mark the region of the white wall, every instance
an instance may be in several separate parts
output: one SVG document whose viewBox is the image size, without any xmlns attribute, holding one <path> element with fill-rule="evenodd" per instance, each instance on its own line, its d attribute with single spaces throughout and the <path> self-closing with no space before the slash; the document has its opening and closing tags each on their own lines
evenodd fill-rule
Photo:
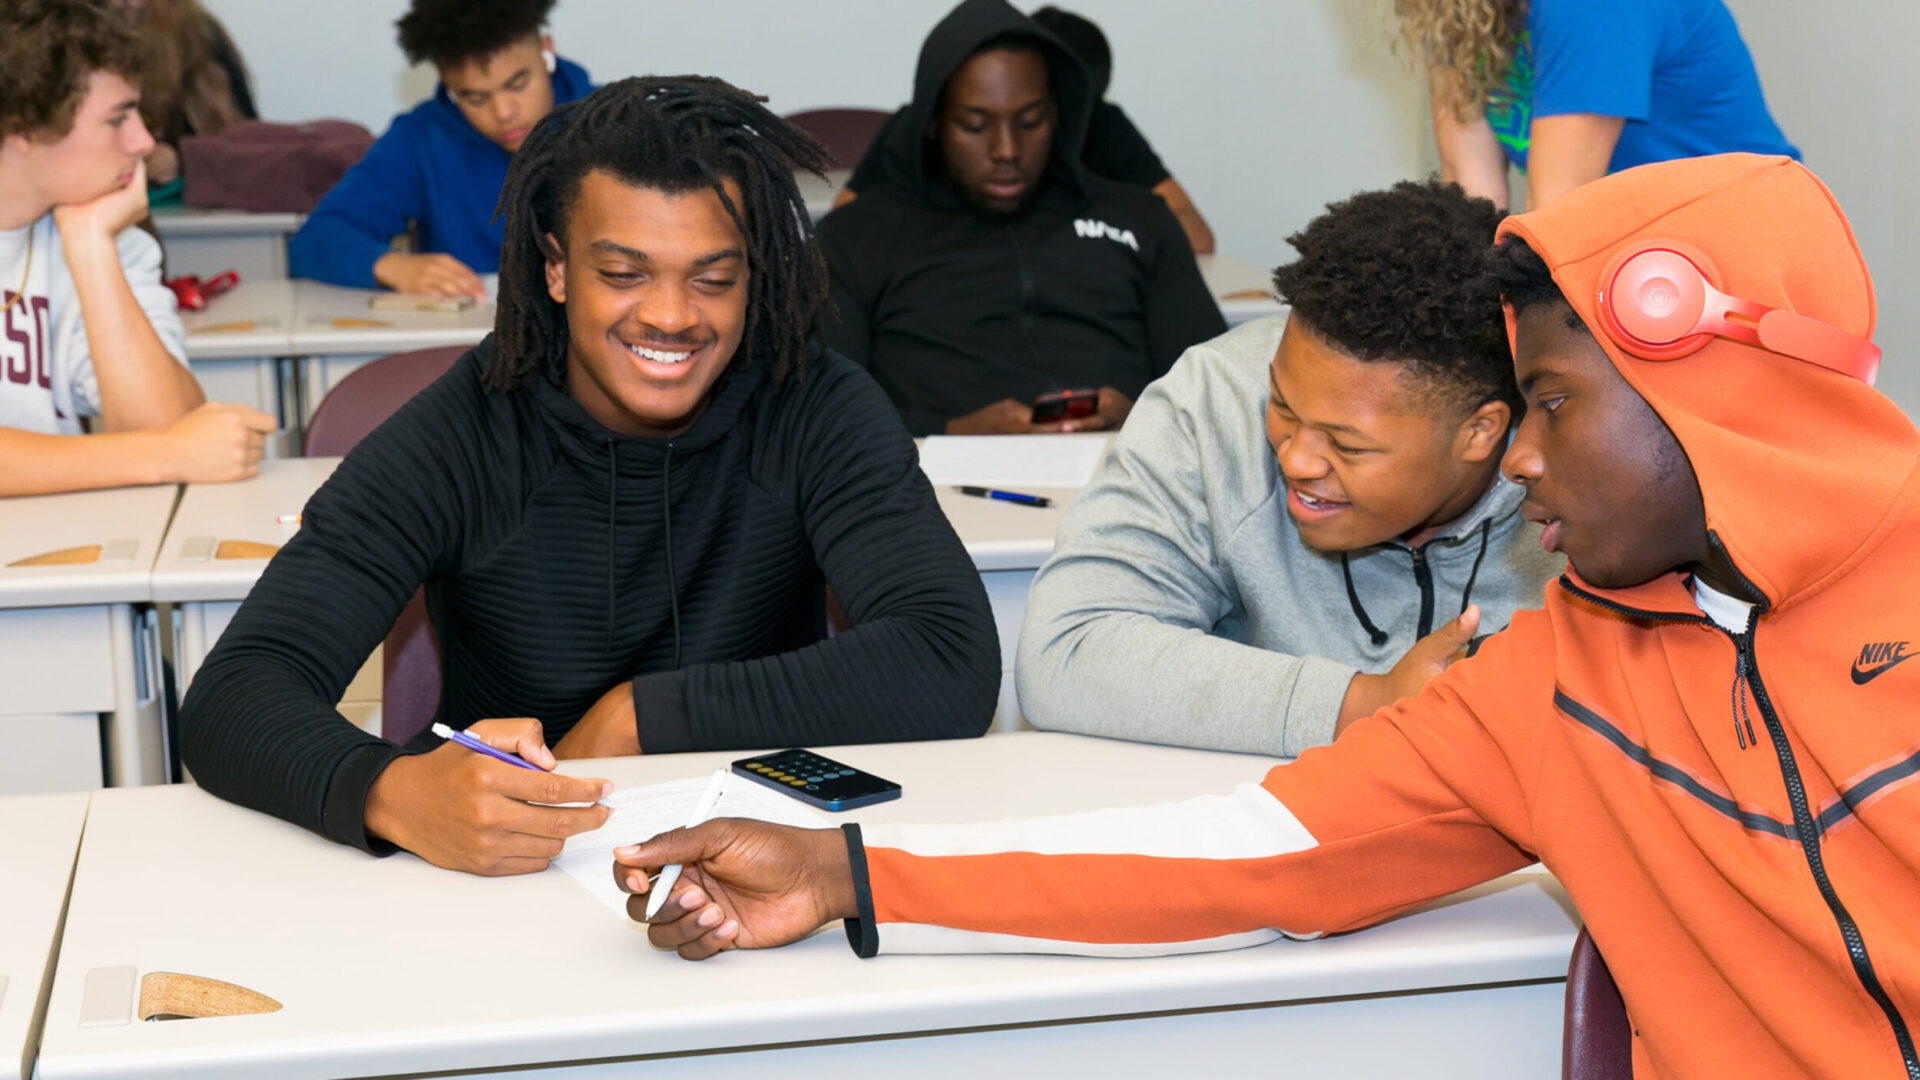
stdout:
<svg viewBox="0 0 1920 1080">
<path fill-rule="evenodd" d="M 1387 0 L 1062 0 L 1103 24 L 1117 55 L 1111 96 L 1129 111 L 1211 220 L 1223 250 L 1268 266 L 1290 257 L 1283 239 L 1333 199 L 1435 168 L 1421 84 L 1391 50 Z M 1879 340 L 1888 353 L 1881 388 L 1920 417 L 1920 320 L 1908 298 L 1920 293 L 1920 201 L 1905 197 L 1920 166 L 1910 66 L 1920 54 L 1920 23 L 1907 0 L 1851 0 L 1847 20 L 1804 0 L 1728 0 L 1753 50 L 1775 115 L 1851 214 L 1880 292 Z M 603 81 L 638 72 L 711 73 L 770 96 L 778 112 L 840 104 L 892 108 L 908 96 L 919 43 L 952 0 L 741 0 L 690 7 L 640 0 L 560 0 L 552 28 L 559 49 Z M 330 0 L 322 4 L 261 0 L 201 0 L 228 26 L 250 63 L 263 113 L 274 119 L 340 115 L 381 131 L 389 118 L 431 91 L 431 71 L 405 68 L 391 29 L 407 0 Z"/>
<path fill-rule="evenodd" d="M 1433 168 L 1422 90 L 1386 47 L 1389 25 L 1379 0 L 1204 0 L 1184 7 L 1159 0 L 1071 0 L 1064 4 L 1101 22 L 1117 56 L 1111 96 L 1129 111 L 1211 220 L 1223 249 L 1268 266 L 1290 257 L 1283 239 L 1333 199 Z M 840 105 L 892 108 L 908 98 L 919 44 L 953 0 L 745 0 L 685 7 L 635 0 L 560 0 L 551 28 L 560 53 L 583 63 L 598 82 L 645 72 L 713 74 L 769 96 L 777 112 Z M 431 71 L 406 69 L 391 28 L 407 0 L 332 0 L 320 5 L 251 0 L 202 0 L 227 26 L 249 61 L 263 114 L 281 120 L 333 114 L 382 131 L 391 116 L 431 92 Z"/>
<path fill-rule="evenodd" d="M 1920 92 L 1913 80 L 1913 64 L 1920 59 L 1920 18 L 1911 0 L 1850 0 L 1842 7 L 1807 3 L 1803 0 L 1727 0 L 1757 63 L 1770 109 L 1789 138 L 1802 150 L 1806 164 L 1829 185 L 1854 227 L 1874 279 L 1878 320 L 1875 338 L 1885 354 L 1878 386 L 1913 417 L 1920 418 L 1920 241 L 1920 200 L 1915 197 L 1915 177 L 1920 174 Z"/>
</svg>

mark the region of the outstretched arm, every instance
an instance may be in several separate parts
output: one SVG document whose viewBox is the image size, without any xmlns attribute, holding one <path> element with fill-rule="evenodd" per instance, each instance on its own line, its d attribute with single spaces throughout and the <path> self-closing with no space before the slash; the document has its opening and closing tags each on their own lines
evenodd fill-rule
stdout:
<svg viewBox="0 0 1920 1080">
<path fill-rule="evenodd" d="M 1419 696 L 1356 725 L 1339 743 L 1313 751 L 1230 793 L 1171 804 L 972 825 L 847 827 L 845 837 L 743 821 L 717 821 L 615 851 L 615 881 L 632 893 L 648 891 L 647 872 L 674 861 L 687 866 L 674 893 L 649 929 L 653 941 L 695 959 L 721 950 L 783 945 L 833 918 L 849 918 L 849 938 L 859 952 L 1035 952 L 1098 955 L 1149 955 L 1234 948 L 1287 936 L 1304 937 L 1365 926 L 1531 862 L 1534 836 L 1523 776 L 1534 776 L 1541 743 L 1516 705 L 1552 690 L 1524 661 L 1531 653 L 1495 637 L 1477 660 L 1456 666 Z M 1502 706 L 1506 721 L 1499 735 L 1482 723 L 1471 700 Z"/>
</svg>

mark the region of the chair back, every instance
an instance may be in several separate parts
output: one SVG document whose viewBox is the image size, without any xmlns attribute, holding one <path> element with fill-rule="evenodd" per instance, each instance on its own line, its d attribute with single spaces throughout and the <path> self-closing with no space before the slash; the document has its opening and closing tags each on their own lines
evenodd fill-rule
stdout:
<svg viewBox="0 0 1920 1080">
<path fill-rule="evenodd" d="M 1563 1048 L 1563 1080 L 1632 1080 L 1632 1031 L 1621 996 L 1607 966 L 1584 926 L 1576 939 L 1567 977 Z"/>
<path fill-rule="evenodd" d="M 372 362 L 347 375 L 322 401 L 306 431 L 305 452 L 308 456 L 342 456 L 413 396 L 444 374 L 467 349 L 454 346 L 396 354 Z M 383 656 L 382 737 L 403 746 L 431 723 L 438 707 L 441 688 L 438 645 L 421 590 L 416 590 L 385 640 Z"/>
<path fill-rule="evenodd" d="M 820 141 L 843 167 L 851 169 L 858 165 L 891 113 L 885 111 L 862 108 L 828 108 L 798 112 L 787 116 L 786 120 Z"/>
<path fill-rule="evenodd" d="M 468 349 L 460 345 L 390 355 L 373 361 L 349 373 L 324 397 L 305 430 L 303 456 L 343 456 L 416 394 L 445 373 Z"/>
</svg>

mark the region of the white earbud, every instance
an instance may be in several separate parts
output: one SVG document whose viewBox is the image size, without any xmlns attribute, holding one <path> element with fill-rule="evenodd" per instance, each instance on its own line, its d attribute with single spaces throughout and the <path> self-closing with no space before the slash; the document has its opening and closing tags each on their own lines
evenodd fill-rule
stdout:
<svg viewBox="0 0 1920 1080">
<path fill-rule="evenodd" d="M 549 49 L 542 49 L 542 56 L 546 70 L 550 74 L 555 73 L 557 69 L 557 58 L 554 52 Z"/>
</svg>

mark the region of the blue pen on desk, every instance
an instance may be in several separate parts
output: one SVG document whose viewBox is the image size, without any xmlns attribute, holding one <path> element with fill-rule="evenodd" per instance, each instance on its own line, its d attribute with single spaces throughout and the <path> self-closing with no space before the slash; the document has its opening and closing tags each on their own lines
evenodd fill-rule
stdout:
<svg viewBox="0 0 1920 1080">
<path fill-rule="evenodd" d="M 1017 504 L 1042 508 L 1051 506 L 1051 499 L 1047 497 L 977 486 L 960 486 L 956 489 L 962 494 L 982 498 L 1012 502 Z"/>
<path fill-rule="evenodd" d="M 443 723 L 434 723 L 431 728 L 433 734 L 474 751 L 514 766 L 535 771 L 547 771 L 510 752 L 498 749 L 478 738 L 461 731 L 454 730 Z"/>
</svg>

